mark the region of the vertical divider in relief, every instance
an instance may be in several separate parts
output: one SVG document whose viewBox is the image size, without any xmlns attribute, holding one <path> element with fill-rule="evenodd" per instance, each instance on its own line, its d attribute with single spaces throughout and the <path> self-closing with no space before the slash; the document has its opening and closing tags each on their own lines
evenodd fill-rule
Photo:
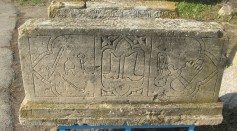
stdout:
<svg viewBox="0 0 237 131">
<path fill-rule="evenodd" d="M 95 67 L 94 74 L 96 80 L 95 83 L 95 92 L 94 96 L 97 97 L 101 97 L 102 95 L 102 87 L 101 82 L 102 72 L 101 74 L 102 70 L 101 72 L 102 68 L 101 61 L 102 57 L 101 52 L 102 47 L 101 42 L 102 42 L 101 40 L 101 36 L 99 35 L 95 35 L 94 38 L 94 55 L 95 59 L 94 64 L 95 62 L 94 69 Z"/>
</svg>

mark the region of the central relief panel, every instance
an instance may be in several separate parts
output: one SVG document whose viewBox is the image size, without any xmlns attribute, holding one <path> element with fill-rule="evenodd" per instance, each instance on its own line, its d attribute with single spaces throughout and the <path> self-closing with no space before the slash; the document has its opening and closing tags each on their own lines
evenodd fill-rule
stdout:
<svg viewBox="0 0 237 131">
<path fill-rule="evenodd" d="M 126 36 L 120 35 L 122 36 L 103 36 L 97 39 L 99 44 L 100 52 L 100 57 L 95 60 L 102 60 L 97 63 L 101 65 L 101 81 L 102 87 L 101 92 L 101 96 L 142 96 L 147 96 L 148 83 L 149 69 L 149 63 L 151 48 L 151 39 L 147 37 L 143 36 Z"/>
</svg>

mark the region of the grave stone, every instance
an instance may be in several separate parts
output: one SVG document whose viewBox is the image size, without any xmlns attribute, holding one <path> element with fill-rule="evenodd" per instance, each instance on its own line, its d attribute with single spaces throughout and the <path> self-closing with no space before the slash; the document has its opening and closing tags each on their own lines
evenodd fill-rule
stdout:
<svg viewBox="0 0 237 131">
<path fill-rule="evenodd" d="M 19 47 L 22 71 L 22 76 L 26 95 L 20 110 L 20 120 L 21 124 L 40 125 L 44 124 L 51 125 L 71 125 L 75 124 L 104 125 L 216 125 L 222 123 L 222 110 L 223 104 L 218 100 L 218 96 L 225 62 L 225 50 L 226 38 L 222 27 L 218 24 L 214 22 L 200 22 L 188 20 L 160 19 L 150 17 L 146 19 L 135 17 L 130 18 L 126 17 L 111 17 L 109 18 L 97 19 L 84 17 L 79 19 L 68 17 L 64 19 L 58 18 L 52 19 L 37 19 L 29 20 L 19 28 Z"/>
</svg>

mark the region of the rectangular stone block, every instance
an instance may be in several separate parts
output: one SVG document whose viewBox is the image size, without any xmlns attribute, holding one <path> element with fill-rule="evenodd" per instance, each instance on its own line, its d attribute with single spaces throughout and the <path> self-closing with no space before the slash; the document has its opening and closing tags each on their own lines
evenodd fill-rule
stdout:
<svg viewBox="0 0 237 131">
<path fill-rule="evenodd" d="M 182 20 L 160 19 L 153 20 L 131 19 L 77 20 L 28 20 L 19 30 L 19 46 L 23 80 L 26 95 L 25 100 L 22 106 L 20 119 L 24 123 L 36 121 L 47 122 L 46 118 L 42 118 L 29 113 L 25 108 L 35 111 L 35 107 L 46 104 L 45 109 L 41 106 L 40 111 L 39 115 L 43 112 L 47 117 L 47 110 L 51 110 L 47 106 L 57 103 L 60 105 L 53 106 L 52 111 L 61 109 L 60 104 L 67 105 L 75 104 L 78 112 L 85 108 L 83 105 L 90 107 L 94 104 L 100 105 L 96 111 L 104 112 L 100 108 L 102 103 L 111 104 L 110 108 L 121 103 L 127 111 L 131 111 L 129 106 L 131 103 L 138 104 L 147 104 L 146 109 L 140 109 L 144 111 L 148 110 L 155 104 L 159 106 L 171 104 L 170 110 L 175 111 L 177 106 L 170 103 L 207 103 L 219 104 L 219 107 L 214 106 L 219 112 L 212 114 L 205 114 L 206 106 L 195 111 L 195 116 L 209 116 L 211 118 L 218 117 L 214 123 L 220 123 L 222 119 L 221 114 L 221 110 L 222 104 L 218 103 L 218 96 L 224 67 L 225 41 L 224 33 L 222 27 L 218 24 L 213 22 L 209 23 Z M 49 123 L 60 124 L 58 121 L 69 118 L 62 112 L 62 118 L 57 117 L 58 113 L 54 111 L 55 117 L 49 112 L 50 119 Z M 86 124 L 103 125 L 103 120 L 108 121 L 113 119 L 102 115 L 97 124 L 91 121 Z M 159 122 L 156 121 L 149 123 L 144 115 L 144 124 L 172 124 L 162 120 Z M 178 121 L 179 124 L 188 124 L 187 121 L 194 118 L 190 113 L 187 119 Z M 128 118 L 124 118 L 121 122 L 127 123 Z M 70 124 L 76 124 L 76 118 L 72 118 L 74 122 Z M 185 110 L 179 106 L 181 112 Z M 52 122 L 51 119 L 58 119 Z M 175 115 L 182 116 L 180 113 Z M 29 104 L 34 102 L 33 106 Z M 162 110 L 157 108 L 153 110 Z M 208 120 L 209 118 L 202 118 Z"/>
<path fill-rule="evenodd" d="M 21 107 L 20 118 L 22 124 L 47 125 L 51 125 L 56 123 L 58 125 L 70 125 L 77 124 L 81 125 L 85 124 L 92 125 L 152 125 L 216 125 L 221 123 L 223 119 L 222 115 L 222 111 L 223 103 L 203 103 L 201 104 L 197 103 L 175 104 L 57 104 L 37 103 L 33 103 L 29 102 Z"/>
<path fill-rule="evenodd" d="M 91 1 L 87 1 L 86 4 L 82 1 L 68 1 L 56 0 L 51 3 L 51 4 L 48 9 L 48 14 L 50 18 L 90 18 L 94 19 L 109 18 L 177 18 L 178 16 L 177 9 L 175 5 L 175 2 L 159 1 L 111 1 L 113 0 L 105 1 L 101 1 L 97 0 Z"/>
</svg>

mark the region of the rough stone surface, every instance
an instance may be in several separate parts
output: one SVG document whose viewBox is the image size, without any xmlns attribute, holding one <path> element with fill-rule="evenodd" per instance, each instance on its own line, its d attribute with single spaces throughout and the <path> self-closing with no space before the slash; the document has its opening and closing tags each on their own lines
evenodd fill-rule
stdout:
<svg viewBox="0 0 237 131">
<path fill-rule="evenodd" d="M 223 16 L 231 15 L 232 14 L 234 10 L 232 6 L 230 5 L 224 4 L 226 5 L 222 5 L 224 6 L 219 10 L 218 15 Z"/>
<path fill-rule="evenodd" d="M 225 38 L 223 35 L 222 27 L 216 23 L 206 23 L 193 21 L 164 19 L 149 20 L 137 19 L 123 19 L 109 19 L 97 20 L 89 19 L 77 20 L 73 19 L 35 20 L 35 19 L 27 21 L 19 30 L 19 46 L 23 80 L 26 96 L 21 108 L 20 115 L 20 119 L 23 124 L 59 124 L 80 123 L 86 122 L 93 125 L 130 123 L 135 126 L 137 119 L 132 119 L 127 117 L 121 120 L 119 116 L 113 119 L 103 114 L 104 108 L 102 103 L 111 104 L 111 109 L 119 103 L 123 104 L 115 110 L 115 116 L 120 114 L 116 111 L 123 108 L 128 112 L 138 112 L 129 104 L 147 104 L 146 108 L 141 106 L 141 111 L 149 111 L 153 110 L 165 113 L 159 121 L 160 115 L 151 116 L 155 119 L 147 119 L 147 115 L 141 117 L 141 122 L 137 124 L 194 124 L 198 125 L 209 124 L 214 125 L 220 123 L 222 119 L 221 114 L 221 103 L 216 109 L 219 111 L 211 113 L 213 106 L 210 102 L 218 105 L 218 97 L 224 65 L 225 43 Z M 69 111 L 70 112 L 75 107 L 75 112 L 88 109 L 89 114 L 84 115 L 90 115 L 90 107 L 95 108 L 96 105 L 100 106 L 96 110 L 99 117 L 84 119 L 71 116 L 63 116 Z M 180 105 L 172 104 L 171 103 L 179 103 L 210 103 L 208 104 L 192 105 L 187 112 L 191 113 L 179 114 L 177 110 L 181 112 L 185 112 L 186 104 Z M 165 105 L 170 104 L 170 109 L 164 110 L 163 104 Z M 200 110 L 191 111 L 200 106 Z M 156 103 L 158 107 L 151 107 Z M 74 103 L 77 106 L 71 107 Z M 168 113 L 172 113 L 169 117 Z M 45 116 L 49 116 L 47 120 Z"/>
<path fill-rule="evenodd" d="M 222 111 L 223 103 L 204 103 L 200 104 L 196 103 L 192 104 L 191 103 L 181 104 L 57 104 L 35 103 L 31 103 L 29 102 L 21 107 L 21 111 L 20 115 L 22 124 L 49 125 L 68 125 L 78 124 L 81 125 L 85 124 L 92 125 L 165 125 L 216 125 L 222 123 Z"/>
<path fill-rule="evenodd" d="M 82 1 L 72 2 L 74 1 L 65 2 L 57 1 L 53 1 L 50 6 L 48 10 L 49 16 L 51 18 L 84 18 L 110 18 L 114 17 L 121 18 L 177 18 L 178 16 L 175 4 L 174 2 L 156 1 L 136 1 L 130 2 L 122 1 L 124 2 L 110 1 L 87 1 L 86 4 Z"/>
<path fill-rule="evenodd" d="M 219 89 L 223 71 L 224 62 L 222 54 L 224 54 L 224 39 L 218 36 L 221 32 L 221 27 L 215 23 L 210 23 L 192 22 L 180 20 L 158 20 L 154 22 L 146 20 L 130 20 L 125 23 L 125 20 L 117 19 L 112 19 L 108 20 L 88 20 L 74 21 L 32 20 L 27 22 L 24 26 L 20 28 L 20 36 L 19 45 L 23 76 L 23 80 L 27 97 L 33 101 L 40 101 L 45 100 L 55 102 L 72 102 L 85 103 L 89 101 L 98 102 L 115 100 L 120 101 L 141 101 L 140 97 L 144 96 L 144 101 L 167 102 L 189 102 L 193 101 L 206 102 L 216 102 L 218 98 Z M 184 26 L 189 27 L 187 32 Z M 175 28 L 170 28 L 172 23 Z M 48 97 L 56 98 L 49 100 Z M 101 100 L 96 98 L 101 96 Z M 67 99 L 60 98 L 65 96 Z M 145 27 L 139 24 L 147 25 Z M 205 35 L 205 38 L 199 38 Z M 204 95 L 208 92 L 210 95 Z M 84 101 L 77 101 L 80 99 Z M 196 29 L 195 24 L 198 26 Z"/>
</svg>

